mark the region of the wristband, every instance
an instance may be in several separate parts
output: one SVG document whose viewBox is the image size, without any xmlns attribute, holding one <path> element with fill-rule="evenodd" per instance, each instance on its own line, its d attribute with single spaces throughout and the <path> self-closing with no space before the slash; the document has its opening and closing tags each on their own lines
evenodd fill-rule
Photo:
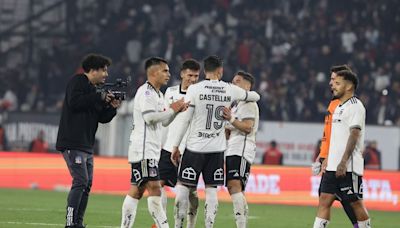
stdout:
<svg viewBox="0 0 400 228">
<path fill-rule="evenodd" d="M 237 119 L 233 116 L 232 115 L 229 121 L 232 125 L 233 123 L 233 122 Z"/>
</svg>

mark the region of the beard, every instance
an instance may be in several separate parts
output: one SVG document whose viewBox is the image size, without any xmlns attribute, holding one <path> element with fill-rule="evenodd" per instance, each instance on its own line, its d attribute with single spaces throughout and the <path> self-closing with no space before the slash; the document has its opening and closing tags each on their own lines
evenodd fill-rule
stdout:
<svg viewBox="0 0 400 228">
<path fill-rule="evenodd" d="M 334 99 L 339 99 L 345 94 L 343 93 L 337 93 L 335 94 L 332 90 L 333 98 Z"/>
</svg>

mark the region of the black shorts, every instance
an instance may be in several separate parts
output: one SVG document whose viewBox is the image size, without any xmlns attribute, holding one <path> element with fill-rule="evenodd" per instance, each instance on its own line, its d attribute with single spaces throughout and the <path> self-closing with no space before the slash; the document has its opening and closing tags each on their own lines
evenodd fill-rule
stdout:
<svg viewBox="0 0 400 228">
<path fill-rule="evenodd" d="M 227 156 L 226 159 L 226 181 L 225 185 L 227 185 L 228 181 L 231 180 L 240 180 L 242 185 L 242 189 L 244 192 L 247 181 L 249 177 L 251 164 L 244 158 L 240 156 L 234 155 L 232 156 Z"/>
<path fill-rule="evenodd" d="M 148 182 L 149 181 L 158 181 L 160 180 L 159 175 L 158 164 L 157 160 L 153 159 L 146 159 L 136 163 L 131 163 L 131 184 L 133 185 L 137 185 L 138 187 Z"/>
<path fill-rule="evenodd" d="M 224 153 L 195 153 L 186 149 L 182 156 L 178 171 L 178 179 L 182 184 L 190 186 L 197 186 L 200 174 L 202 173 L 205 185 L 214 186 L 219 186 L 224 184 Z"/>
<path fill-rule="evenodd" d="M 359 200 L 363 198 L 362 180 L 362 176 L 358 176 L 357 174 L 351 172 L 347 172 L 345 177 L 338 178 L 335 176 L 336 172 L 334 171 L 328 171 L 322 176 L 320 190 L 323 194 L 324 193 L 334 194 L 340 201 L 344 201 L 353 202 Z"/>
<path fill-rule="evenodd" d="M 163 149 L 162 148 L 158 166 L 159 170 L 160 180 L 163 180 L 167 186 L 174 187 L 176 187 L 175 186 L 177 182 L 177 174 L 178 170 L 176 166 L 172 163 L 170 158 L 171 154 L 172 153 L 167 151 Z"/>
</svg>

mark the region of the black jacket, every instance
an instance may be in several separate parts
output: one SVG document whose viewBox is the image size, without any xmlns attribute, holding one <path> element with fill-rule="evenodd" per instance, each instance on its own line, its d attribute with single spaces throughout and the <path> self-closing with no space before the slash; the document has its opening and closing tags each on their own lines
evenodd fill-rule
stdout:
<svg viewBox="0 0 400 228">
<path fill-rule="evenodd" d="M 69 149 L 81 150 L 92 154 L 95 140 L 95 135 L 98 127 L 98 123 L 109 123 L 116 114 L 116 109 L 106 104 L 101 98 L 101 94 L 96 92 L 96 87 L 90 83 L 86 75 L 82 74 L 78 74 L 71 78 L 67 86 L 58 132 L 56 147 L 57 150 L 62 151 Z"/>
</svg>

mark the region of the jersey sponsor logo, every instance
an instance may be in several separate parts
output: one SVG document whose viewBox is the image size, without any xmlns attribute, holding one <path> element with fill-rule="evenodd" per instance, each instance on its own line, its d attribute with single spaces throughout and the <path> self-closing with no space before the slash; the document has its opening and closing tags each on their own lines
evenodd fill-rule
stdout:
<svg viewBox="0 0 400 228">
<path fill-rule="evenodd" d="M 210 133 L 212 134 L 203 132 L 198 132 L 198 137 L 203 138 L 215 138 L 219 136 L 220 134 L 220 132 L 216 133 Z"/>
<path fill-rule="evenodd" d="M 223 170 L 224 169 L 221 168 L 217 169 L 214 173 L 214 179 L 215 181 L 219 181 L 224 180 L 224 177 Z"/>
<path fill-rule="evenodd" d="M 192 181 L 196 180 L 196 177 L 197 175 L 195 171 L 192 167 L 189 167 L 185 168 L 182 172 L 182 177 L 183 179 L 192 180 Z"/>
</svg>

